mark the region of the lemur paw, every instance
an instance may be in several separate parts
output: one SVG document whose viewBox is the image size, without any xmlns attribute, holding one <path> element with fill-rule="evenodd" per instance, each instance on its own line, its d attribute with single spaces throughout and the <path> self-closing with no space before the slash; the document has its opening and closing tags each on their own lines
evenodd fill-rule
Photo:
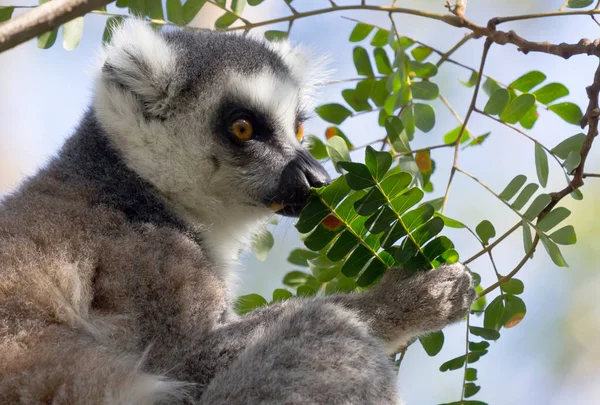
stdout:
<svg viewBox="0 0 600 405">
<path fill-rule="evenodd" d="M 411 275 L 398 268 L 391 269 L 387 272 L 379 285 L 374 289 L 375 299 L 380 305 L 379 312 L 382 322 L 388 324 L 385 330 L 401 329 L 407 332 L 412 331 L 416 333 L 439 330 L 451 323 L 459 321 L 467 314 L 476 295 L 473 286 L 472 277 L 462 264 L 457 263 L 450 265 L 445 265 L 433 270 L 421 272 Z"/>
<path fill-rule="evenodd" d="M 440 328 L 447 324 L 459 321 L 467 314 L 476 296 L 471 275 L 461 263 L 454 263 L 456 264 L 442 266 L 435 270 L 425 272 L 419 277 L 422 279 L 423 285 L 427 290 L 430 299 L 440 316 L 438 320 Z"/>
</svg>

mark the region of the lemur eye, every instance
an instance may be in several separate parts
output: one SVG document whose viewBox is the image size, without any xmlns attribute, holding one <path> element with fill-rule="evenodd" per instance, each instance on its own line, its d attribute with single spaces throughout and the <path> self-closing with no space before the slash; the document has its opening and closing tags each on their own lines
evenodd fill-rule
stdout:
<svg viewBox="0 0 600 405">
<path fill-rule="evenodd" d="M 297 139 L 300 141 L 302 141 L 304 133 L 303 125 L 301 123 L 298 127 L 296 134 Z"/>
<path fill-rule="evenodd" d="M 244 119 L 238 119 L 232 123 L 232 130 L 234 134 L 239 140 L 246 141 L 252 137 L 253 133 L 253 128 L 252 124 L 248 121 Z"/>
</svg>

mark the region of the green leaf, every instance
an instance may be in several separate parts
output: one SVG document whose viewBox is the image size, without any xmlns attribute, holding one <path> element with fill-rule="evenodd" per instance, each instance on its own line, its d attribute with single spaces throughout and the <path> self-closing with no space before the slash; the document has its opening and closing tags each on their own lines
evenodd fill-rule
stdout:
<svg viewBox="0 0 600 405">
<path fill-rule="evenodd" d="M 335 261 L 339 261 L 346 257 L 348 253 L 360 243 L 359 239 L 349 230 L 344 230 L 336 240 L 331 246 L 327 252 L 327 256 L 330 260 Z"/>
<path fill-rule="evenodd" d="M 365 163 L 373 178 L 377 181 L 381 181 L 391 166 L 392 162 L 392 155 L 388 152 L 379 152 L 374 150 L 371 146 L 367 146 L 366 151 L 365 159 Z"/>
<path fill-rule="evenodd" d="M 500 115 L 504 110 L 508 104 L 510 98 L 508 90 L 501 88 L 496 91 L 489 99 L 484 108 L 484 113 L 491 115 Z"/>
<path fill-rule="evenodd" d="M 433 108 L 431 105 L 425 104 L 416 103 L 413 105 L 415 120 L 415 126 L 424 132 L 429 132 L 435 125 L 435 113 Z"/>
<path fill-rule="evenodd" d="M 460 134 L 463 129 L 463 125 L 459 125 L 449 132 L 444 135 L 443 139 L 445 144 L 453 144 L 458 138 Z M 462 134 L 460 143 L 461 142 L 462 143 L 470 139 L 470 135 L 469 131 L 465 128 Z"/>
<path fill-rule="evenodd" d="M 229 12 L 227 12 L 224 14 L 215 21 L 215 28 L 219 29 L 223 29 L 227 28 L 233 24 L 239 18 L 235 13 Z"/>
<path fill-rule="evenodd" d="M 581 161 L 581 155 L 579 151 L 573 151 L 568 154 L 568 155 L 563 164 L 568 173 L 572 172 L 580 165 Z"/>
<path fill-rule="evenodd" d="M 546 75 L 539 71 L 532 71 L 527 73 L 511 83 L 509 85 L 510 88 L 518 90 L 525 93 L 528 92 L 536 86 L 542 83 L 546 79 Z"/>
<path fill-rule="evenodd" d="M 456 358 L 450 360 L 444 363 L 440 366 L 439 370 L 443 372 L 452 370 L 456 370 L 462 368 L 464 365 L 467 359 L 467 355 L 463 355 Z"/>
<path fill-rule="evenodd" d="M 592 4 L 594 0 L 568 0 L 567 5 L 568 8 L 584 8 Z"/>
<path fill-rule="evenodd" d="M 412 94 L 415 99 L 432 100 L 436 99 L 439 95 L 439 89 L 436 83 L 426 81 L 412 82 Z"/>
<path fill-rule="evenodd" d="M 551 152 L 557 156 L 562 159 L 566 159 L 570 152 L 579 152 L 585 140 L 586 134 L 580 133 L 566 139 L 553 148 Z"/>
<path fill-rule="evenodd" d="M 302 285 L 297 288 L 297 296 L 306 297 L 310 297 L 316 295 L 317 290 L 309 286 L 305 285 Z"/>
<path fill-rule="evenodd" d="M 486 308 L 484 314 L 484 327 L 491 330 L 499 331 L 503 324 L 502 320 L 504 311 L 504 304 L 502 296 L 498 296 L 491 301 Z"/>
<path fill-rule="evenodd" d="M 471 397 L 478 393 L 481 388 L 481 387 L 473 383 L 466 383 L 464 386 L 464 397 L 467 398 Z"/>
<path fill-rule="evenodd" d="M 291 263 L 299 266 L 308 267 L 308 260 L 318 257 L 318 253 L 313 252 L 303 249 L 298 248 L 291 251 L 289 255 L 287 260 Z"/>
<path fill-rule="evenodd" d="M 535 219 L 552 200 L 550 196 L 546 194 L 541 194 L 536 197 L 532 203 L 523 215 L 527 219 L 531 221 Z"/>
<path fill-rule="evenodd" d="M 476 233 L 481 239 L 484 245 L 488 244 L 490 239 L 496 237 L 496 232 L 494 227 L 491 222 L 487 220 L 482 220 L 476 227 Z"/>
<path fill-rule="evenodd" d="M 366 264 L 373 258 L 373 254 L 368 248 L 361 244 L 350 254 L 344 263 L 341 270 L 342 274 L 348 277 L 354 277 L 358 275 Z"/>
<path fill-rule="evenodd" d="M 302 211 L 298 221 L 295 226 L 300 233 L 307 233 L 314 229 L 329 213 L 328 209 L 319 199 L 315 198 L 309 201 Z"/>
<path fill-rule="evenodd" d="M 438 354 L 441 350 L 443 346 L 444 342 L 444 335 L 442 331 L 438 331 L 429 334 L 418 339 L 419 340 L 424 349 L 429 356 L 434 356 Z"/>
<path fill-rule="evenodd" d="M 231 0 L 231 9 L 235 14 L 240 15 L 241 15 L 246 4 L 246 0 Z"/>
<path fill-rule="evenodd" d="M 535 143 L 535 160 L 537 176 L 540 183 L 542 187 L 546 187 L 548 178 L 548 174 L 549 170 L 548 165 L 548 159 L 546 153 L 542 147 L 537 143 Z"/>
<path fill-rule="evenodd" d="M 414 48 L 411 52 L 412 55 L 415 60 L 421 62 L 427 58 L 433 51 L 431 48 L 424 46 L 419 46 Z"/>
<path fill-rule="evenodd" d="M 274 238 L 272 234 L 268 230 L 264 229 L 264 230 L 254 235 L 252 246 L 252 249 L 255 255 L 258 260 L 262 261 L 266 260 L 267 255 L 274 245 Z"/>
<path fill-rule="evenodd" d="M 533 93 L 536 98 L 536 100 L 543 104 L 548 104 L 558 99 L 569 95 L 569 91 L 563 84 L 559 83 L 550 83 L 539 89 Z"/>
<path fill-rule="evenodd" d="M 471 351 L 483 351 L 489 348 L 490 344 L 490 343 L 486 341 L 483 341 L 479 342 L 469 342 L 468 345 L 468 349 Z"/>
<path fill-rule="evenodd" d="M 360 23 L 357 23 L 350 35 L 349 41 L 352 42 L 359 42 L 365 39 L 370 33 L 374 28 L 374 26 L 359 22 Z"/>
<path fill-rule="evenodd" d="M 164 20 L 164 13 L 163 9 L 162 0 L 148 0 L 147 5 L 147 14 L 151 19 Z M 185 5 L 184 8 L 185 10 Z"/>
<path fill-rule="evenodd" d="M 487 340 L 497 340 L 500 336 L 500 335 L 496 330 L 492 329 L 470 326 L 469 329 L 471 334 L 481 337 Z"/>
<path fill-rule="evenodd" d="M 414 74 L 414 76 L 420 78 L 427 78 L 435 76 L 438 72 L 438 67 L 434 64 L 429 62 L 423 63 L 417 61 L 409 60 L 407 64 L 409 69 L 411 73 L 411 78 Z"/>
<path fill-rule="evenodd" d="M 465 228 L 465 225 L 461 222 L 443 215 L 439 213 L 435 213 L 434 215 L 440 217 L 444 222 L 445 226 L 452 228 L 456 228 L 460 229 L 461 228 Z"/>
<path fill-rule="evenodd" d="M 399 118 L 395 116 L 391 116 L 386 119 L 385 124 L 385 128 L 389 139 L 395 152 L 406 152 L 410 151 L 410 148 L 406 134 L 404 130 L 404 125 Z"/>
<path fill-rule="evenodd" d="M 519 122 L 524 128 L 528 129 L 532 129 L 536 121 L 538 120 L 539 116 L 536 105 L 533 105 L 528 111 L 519 121 Z"/>
<path fill-rule="evenodd" d="M 251 6 L 256 6 L 262 3 L 265 0 L 247 0 L 248 4 Z"/>
<path fill-rule="evenodd" d="M 466 82 L 460 81 L 463 85 L 469 88 L 471 88 L 475 86 L 477 82 L 478 78 L 478 73 L 474 71 L 473 71 L 470 76 L 469 80 Z"/>
<path fill-rule="evenodd" d="M 180 0 L 167 0 L 166 2 L 167 16 L 168 20 L 178 25 L 185 25 L 185 21 L 183 7 Z"/>
<path fill-rule="evenodd" d="M 118 16 L 116 17 L 109 17 L 106 22 L 105 29 L 103 35 L 103 40 L 102 38 L 103 43 L 110 43 L 112 38 L 112 34 L 117 27 L 121 25 L 124 19 L 124 17 Z"/>
<path fill-rule="evenodd" d="M 524 317 L 526 313 L 526 306 L 522 299 L 516 296 L 508 294 L 504 296 L 505 303 L 505 307 L 503 317 L 503 326 L 506 328 L 511 328 L 515 326 L 521 322 Z"/>
<path fill-rule="evenodd" d="M 512 101 L 501 114 L 500 117 L 502 121 L 513 124 L 517 123 L 535 104 L 535 98 L 533 95 L 525 93 L 526 94 L 522 94 Z"/>
<path fill-rule="evenodd" d="M 492 132 L 488 132 L 488 133 L 475 137 L 469 144 L 469 146 L 473 146 L 480 145 L 484 142 L 491 133 Z"/>
<path fill-rule="evenodd" d="M 355 66 L 359 75 L 365 75 L 363 76 L 373 77 L 374 75 L 368 53 L 364 48 L 360 47 L 355 47 L 353 51 L 353 58 Z"/>
<path fill-rule="evenodd" d="M 447 237 L 443 236 L 438 237 L 433 239 L 426 245 L 422 249 L 425 256 L 431 261 L 435 260 L 439 256 L 449 250 L 454 248 L 453 243 Z"/>
<path fill-rule="evenodd" d="M 344 120 L 352 115 L 351 111 L 350 111 L 345 107 L 337 103 L 333 103 L 320 106 L 315 109 L 316 113 L 325 121 L 333 123 L 337 125 L 341 124 Z"/>
<path fill-rule="evenodd" d="M 283 289 L 278 289 L 280 288 L 273 290 L 273 302 L 284 301 L 288 299 L 293 297 L 293 295 L 290 291 Z"/>
<path fill-rule="evenodd" d="M 326 145 L 326 149 L 333 163 L 336 170 L 341 174 L 341 169 L 339 165 L 341 161 L 350 161 L 349 150 L 346 141 L 342 138 L 338 136 L 334 136 L 327 141 Z"/>
<path fill-rule="evenodd" d="M 558 246 L 546 236 L 542 234 L 538 234 L 547 252 L 555 264 L 560 267 L 568 267 L 568 266 Z"/>
<path fill-rule="evenodd" d="M 412 234 L 414 241 L 419 245 L 423 244 L 438 234 L 443 229 L 444 223 L 442 219 L 438 217 L 434 217 L 428 222 L 415 230 Z"/>
<path fill-rule="evenodd" d="M 537 225 L 537 226 L 541 231 L 546 232 L 550 231 L 553 228 L 565 219 L 571 214 L 571 211 L 566 208 L 562 207 L 558 207 L 553 210 L 546 215 Z"/>
<path fill-rule="evenodd" d="M 534 183 L 530 183 L 524 188 L 516 199 L 511 206 L 516 210 L 521 210 L 524 206 L 529 200 L 537 190 L 540 187 Z"/>
<path fill-rule="evenodd" d="M 264 33 L 264 38 L 271 42 L 275 42 L 284 40 L 288 38 L 288 32 L 284 31 L 273 30 L 269 30 Z"/>
<path fill-rule="evenodd" d="M 424 204 L 413 210 L 408 212 L 402 216 L 402 221 L 408 231 L 412 231 L 418 227 L 424 224 L 433 217 L 434 211 L 433 207 L 428 204 Z M 443 251 L 439 253 L 440 255 Z"/>
<path fill-rule="evenodd" d="M 361 190 L 373 186 L 375 183 L 373 178 L 368 168 L 364 165 L 360 163 L 350 162 L 339 162 L 339 166 L 348 172 L 345 176 L 348 185 L 354 190 Z"/>
<path fill-rule="evenodd" d="M 507 293 L 511 294 L 516 295 L 523 293 L 524 289 L 524 285 L 522 281 L 518 279 L 514 278 L 512 278 L 506 282 L 502 285 L 502 290 Z"/>
<path fill-rule="evenodd" d="M 375 48 L 374 52 L 374 56 L 378 72 L 383 75 L 388 75 L 392 73 L 392 68 L 388 56 L 386 52 L 383 48 Z"/>
<path fill-rule="evenodd" d="M 532 238 L 531 228 L 527 221 L 523 220 L 522 219 L 523 236 L 523 240 L 524 250 L 526 254 L 529 253 L 533 243 Z"/>
<path fill-rule="evenodd" d="M 266 307 L 268 304 L 267 300 L 261 296 L 257 294 L 249 294 L 247 295 L 241 296 L 236 299 L 233 305 L 235 312 L 239 315 L 243 315 L 250 312 L 255 309 L 261 307 Z"/>
<path fill-rule="evenodd" d="M 0 22 L 3 22 L 9 20 L 12 16 L 13 10 L 14 12 L 14 7 L 0 7 Z"/>
<path fill-rule="evenodd" d="M 83 31 L 84 17 L 78 17 L 66 23 L 62 26 L 63 40 L 63 46 L 65 50 L 72 50 L 76 48 L 80 41 Z"/>
<path fill-rule="evenodd" d="M 372 108 L 366 99 L 361 98 L 355 90 L 350 89 L 346 89 L 342 91 L 342 95 L 345 101 L 357 112 L 371 110 Z"/>
<path fill-rule="evenodd" d="M 500 85 L 497 82 L 490 78 L 487 78 L 482 86 L 484 91 L 487 95 L 491 97 L 497 90 L 501 89 Z"/>
<path fill-rule="evenodd" d="M 390 33 L 390 31 L 382 29 L 378 29 L 371 42 L 371 45 L 377 47 L 381 47 L 386 45 L 388 41 L 388 37 Z"/>
<path fill-rule="evenodd" d="M 549 105 L 547 108 L 555 113 L 565 121 L 578 126 L 583 115 L 581 109 L 575 104 L 568 102 Z"/>
<path fill-rule="evenodd" d="M 465 372 L 465 376 L 464 376 L 466 381 L 476 381 L 477 379 L 477 370 L 473 368 L 467 368 Z"/>
<path fill-rule="evenodd" d="M 577 239 L 575 231 L 573 226 L 568 225 L 554 232 L 548 237 L 558 244 L 563 245 L 571 245 L 576 243 Z"/>
<path fill-rule="evenodd" d="M 369 286 L 379 278 L 386 271 L 387 267 L 384 263 L 377 259 L 373 259 L 362 273 L 356 282 L 357 286 L 361 287 L 365 287 Z"/>
<path fill-rule="evenodd" d="M 525 183 L 528 178 L 524 175 L 517 175 L 512 179 L 506 187 L 500 194 L 499 196 L 506 201 L 508 201 L 512 199 Z"/>
<path fill-rule="evenodd" d="M 294 288 L 296 288 L 302 285 L 307 283 L 313 276 L 307 273 L 300 271 L 291 271 L 284 276 L 282 283 L 287 286 Z"/>
<path fill-rule="evenodd" d="M 57 37 L 58 29 L 53 30 L 45 33 L 38 36 L 37 40 L 37 44 L 40 49 L 48 49 L 53 46 L 55 42 Z"/>
<path fill-rule="evenodd" d="M 327 158 L 328 156 L 327 150 L 325 144 L 319 138 L 314 135 L 309 135 L 305 138 L 306 142 L 306 147 L 315 159 L 320 160 Z"/>
<path fill-rule="evenodd" d="M 380 107 L 384 106 L 385 102 L 389 95 L 389 91 L 387 89 L 386 83 L 386 79 L 382 79 L 377 81 L 371 91 L 370 95 L 371 101 L 372 99 L 376 106 Z M 359 87 L 357 84 L 357 91 Z"/>
<path fill-rule="evenodd" d="M 182 13 L 183 23 L 186 25 L 190 23 L 196 16 L 207 2 L 207 0 L 187 0 L 182 8 Z M 167 2 L 167 12 L 169 16 L 168 4 Z"/>
</svg>

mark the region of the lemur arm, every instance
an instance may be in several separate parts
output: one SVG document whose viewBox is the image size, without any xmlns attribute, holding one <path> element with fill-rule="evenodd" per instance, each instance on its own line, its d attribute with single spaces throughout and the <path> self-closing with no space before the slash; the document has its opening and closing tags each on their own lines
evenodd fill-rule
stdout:
<svg viewBox="0 0 600 405">
<path fill-rule="evenodd" d="M 321 372 L 336 364 L 355 371 L 353 364 L 361 370 L 370 370 L 364 378 L 374 379 L 383 367 L 384 351 L 393 352 L 412 337 L 442 328 L 449 323 L 460 320 L 467 312 L 475 296 L 470 275 L 465 271 L 463 266 L 457 264 L 410 276 L 397 269 L 390 270 L 379 284 L 368 292 L 357 294 L 343 294 L 313 299 L 293 299 L 254 311 L 212 332 L 186 359 L 185 375 L 202 388 L 210 384 L 206 395 L 215 403 L 220 403 L 225 387 L 240 387 L 242 379 L 244 388 L 240 393 L 246 395 L 248 390 L 257 390 L 273 379 L 292 378 L 293 374 L 302 370 L 302 375 L 310 375 L 312 369 L 320 379 L 328 376 Z M 352 376 L 338 376 L 345 381 L 351 381 Z M 320 384 L 310 378 L 306 384 Z M 268 376 L 260 370 L 271 370 Z M 252 383 L 246 378 L 252 375 Z"/>
</svg>

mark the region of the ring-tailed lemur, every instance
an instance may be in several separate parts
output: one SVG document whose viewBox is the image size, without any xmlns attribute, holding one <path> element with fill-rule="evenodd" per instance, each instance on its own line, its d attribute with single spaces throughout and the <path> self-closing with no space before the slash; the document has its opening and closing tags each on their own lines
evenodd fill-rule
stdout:
<svg viewBox="0 0 600 405">
<path fill-rule="evenodd" d="M 474 297 L 471 278 L 460 264 L 408 277 L 399 270 L 389 271 L 377 286 L 365 293 L 306 299 L 292 299 L 237 317 L 231 312 L 228 285 L 234 260 L 254 228 L 270 215 L 269 205 L 285 215 L 296 216 L 306 201 L 310 187 L 328 183 L 327 174 L 296 139 L 318 75 L 313 58 L 286 44 L 271 45 L 249 38 L 205 31 L 173 31 L 159 34 L 140 21 L 130 21 L 113 34 L 96 81 L 92 106 L 56 158 L 3 202 L 0 211 L 0 404 L 152 404 L 157 403 L 230 404 L 397 404 L 395 378 L 387 354 L 415 336 L 441 328 L 464 317 Z"/>
</svg>

